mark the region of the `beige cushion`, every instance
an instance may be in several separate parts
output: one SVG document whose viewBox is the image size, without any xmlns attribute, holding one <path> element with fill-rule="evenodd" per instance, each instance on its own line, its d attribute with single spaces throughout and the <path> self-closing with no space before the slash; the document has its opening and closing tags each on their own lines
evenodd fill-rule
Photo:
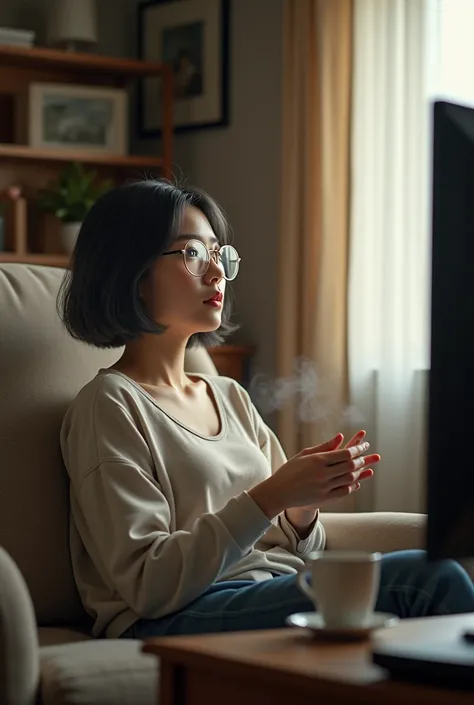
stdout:
<svg viewBox="0 0 474 705">
<path fill-rule="evenodd" d="M 41 676 L 41 705 L 156 705 L 158 688 L 158 661 L 155 657 L 141 653 L 141 642 L 132 640 L 96 640 L 64 646 L 55 646 L 45 647 L 40 650 Z"/>
<path fill-rule="evenodd" d="M 37 630 L 39 645 L 42 647 L 73 643 L 91 640 L 91 636 L 83 632 L 67 628 L 41 627 Z"/>
<path fill-rule="evenodd" d="M 4 549 L 0 546 L 0 704 L 5 705 L 31 705 L 35 702 L 39 675 L 38 640 L 33 606 L 24 579 L 17 566 Z"/>
<path fill-rule="evenodd" d="M 0 542 L 15 560 L 24 576 L 32 597 L 38 622 L 42 624 L 75 623 L 84 617 L 72 576 L 68 546 L 68 497 L 66 477 L 61 458 L 59 444 L 59 429 L 66 408 L 82 386 L 103 366 L 110 365 L 117 357 L 117 351 L 98 351 L 72 340 L 62 328 L 55 306 L 56 295 L 63 273 L 60 269 L 44 267 L 0 263 Z"/>
</svg>

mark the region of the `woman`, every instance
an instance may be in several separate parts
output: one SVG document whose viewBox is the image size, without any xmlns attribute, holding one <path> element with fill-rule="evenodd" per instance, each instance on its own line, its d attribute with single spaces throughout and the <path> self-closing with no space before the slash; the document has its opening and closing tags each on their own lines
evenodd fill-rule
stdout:
<svg viewBox="0 0 474 705">
<path fill-rule="evenodd" d="M 217 343 L 231 329 L 226 284 L 238 274 L 239 254 L 227 244 L 228 230 L 223 212 L 205 192 L 155 181 L 126 184 L 104 195 L 91 209 L 81 229 L 73 257 L 72 268 L 63 285 L 59 308 L 68 331 L 77 339 L 102 348 L 126 347 L 116 363 L 100 373 L 82 389 L 65 416 L 61 434 L 62 451 L 71 482 L 71 551 L 75 577 L 85 609 L 93 616 L 95 636 L 128 637 L 281 627 L 290 613 L 313 608 L 296 586 L 295 575 L 310 551 L 324 547 L 326 537 L 317 512 L 328 501 L 358 490 L 362 481 L 372 476 L 379 455 L 369 454 L 362 430 L 343 448 L 341 434 L 324 444 L 306 449 L 287 461 L 278 440 L 262 420 L 246 392 L 232 379 L 184 373 L 184 356 L 187 345 Z M 474 588 L 463 570 L 454 561 L 428 565 L 422 552 L 393 553 L 384 557 L 377 609 L 405 616 L 473 611 Z"/>
</svg>

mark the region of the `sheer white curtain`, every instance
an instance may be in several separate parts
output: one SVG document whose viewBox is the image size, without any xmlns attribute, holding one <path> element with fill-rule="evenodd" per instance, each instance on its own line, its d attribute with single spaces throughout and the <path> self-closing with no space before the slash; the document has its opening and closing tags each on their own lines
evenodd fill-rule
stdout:
<svg viewBox="0 0 474 705">
<path fill-rule="evenodd" d="M 437 39 L 437 72 L 434 93 L 455 101 L 474 103 L 474 83 L 471 69 L 474 65 L 474 43 L 473 39 L 474 19 L 474 0 L 435 0 Z"/>
<path fill-rule="evenodd" d="M 359 494 L 359 509 L 419 511 L 424 509 L 424 428 L 429 332 L 429 226 L 430 159 L 429 97 L 433 87 L 429 76 L 435 65 L 430 34 L 433 30 L 429 0 L 354 0 L 354 59 L 353 74 L 351 206 L 349 290 L 349 369 L 351 401 L 361 411 L 374 448 L 384 458 L 376 470 L 374 481 L 367 484 Z"/>
</svg>

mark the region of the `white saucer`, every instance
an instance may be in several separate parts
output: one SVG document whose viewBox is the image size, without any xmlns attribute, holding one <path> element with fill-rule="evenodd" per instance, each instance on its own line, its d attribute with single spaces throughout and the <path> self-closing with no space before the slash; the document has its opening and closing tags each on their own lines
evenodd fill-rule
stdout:
<svg viewBox="0 0 474 705">
<path fill-rule="evenodd" d="M 355 627 L 326 627 L 321 616 L 318 612 L 306 612 L 304 613 L 297 613 L 289 616 L 286 620 L 287 625 L 295 627 L 301 627 L 312 631 L 314 635 L 320 638 L 346 640 L 364 639 L 368 637 L 372 631 L 393 626 L 400 620 L 395 615 L 387 613 L 377 612 L 373 613 L 369 619 L 366 625 Z"/>
</svg>

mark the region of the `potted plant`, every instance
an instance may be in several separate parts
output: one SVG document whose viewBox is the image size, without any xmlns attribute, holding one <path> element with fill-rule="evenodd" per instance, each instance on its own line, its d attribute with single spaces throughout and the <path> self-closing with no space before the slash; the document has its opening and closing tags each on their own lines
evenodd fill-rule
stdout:
<svg viewBox="0 0 474 705">
<path fill-rule="evenodd" d="M 109 180 L 98 182 L 96 171 L 85 171 L 82 165 L 77 162 L 72 162 L 59 172 L 58 180 L 47 188 L 39 191 L 38 198 L 39 205 L 43 210 L 54 214 L 61 222 L 60 238 L 64 250 L 69 253 L 73 251 L 80 227 L 87 213 L 96 200 L 103 194 L 111 188 L 113 183 Z"/>
</svg>

